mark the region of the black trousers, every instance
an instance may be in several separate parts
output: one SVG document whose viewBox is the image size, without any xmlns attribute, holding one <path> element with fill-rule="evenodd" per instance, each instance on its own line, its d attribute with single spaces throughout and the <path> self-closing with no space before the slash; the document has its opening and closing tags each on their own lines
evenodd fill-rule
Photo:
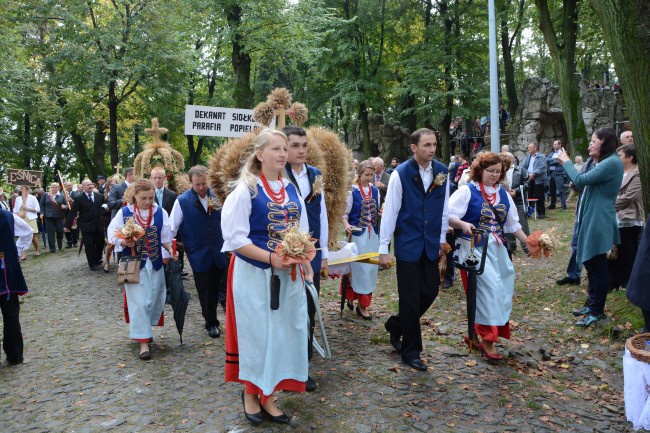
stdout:
<svg viewBox="0 0 650 433">
<path fill-rule="evenodd" d="M 99 261 L 102 259 L 104 244 L 104 235 L 103 231 L 94 231 L 92 232 L 82 232 L 83 236 L 84 248 L 87 260 L 88 265 L 91 267 L 99 265 Z"/>
<path fill-rule="evenodd" d="M 63 230 L 64 222 L 62 218 L 55 218 L 45 217 L 48 242 L 50 251 L 54 252 L 56 249 L 57 244 L 60 251 L 62 248 L 63 234 Z M 56 245 L 55 242 L 55 233 L 56 235 Z"/>
<path fill-rule="evenodd" d="M 68 246 L 76 245 L 78 241 L 79 232 L 79 228 L 72 229 L 71 227 L 70 232 L 65 232 L 66 241 Z"/>
<path fill-rule="evenodd" d="M 309 320 L 309 324 L 308 355 L 308 360 L 311 360 L 313 356 L 313 338 L 315 326 L 315 315 L 316 311 L 315 304 L 312 299 L 311 295 L 307 292 L 306 294 L 307 298 L 307 304 Z M 311 263 L 314 274 L 314 280 L 313 282 L 317 292 L 320 297 L 320 280 L 321 258 L 321 253 L 319 250 Z"/>
<path fill-rule="evenodd" d="M 427 258 L 426 253 L 424 253 L 417 262 L 408 262 L 397 260 L 396 269 L 399 299 L 399 315 L 388 318 L 386 325 L 390 332 L 399 331 L 402 337 L 401 348 L 401 357 L 406 360 L 419 358 L 422 348 L 422 339 L 420 325 L 420 318 L 424 315 L 438 295 L 440 282 L 438 264 L 438 260 L 432 261 Z"/>
<path fill-rule="evenodd" d="M 23 358 L 23 340 L 19 318 L 19 312 L 20 308 L 18 295 L 12 294 L 8 300 L 6 295 L 0 296 L 0 308 L 3 318 L 3 349 L 7 357 L 10 362 L 22 362 Z"/>
<path fill-rule="evenodd" d="M 643 226 L 635 226 L 631 227 L 619 227 L 620 243 L 618 246 L 618 256 L 617 260 L 608 260 L 610 284 L 610 289 L 616 289 L 620 287 L 626 288 L 636 257 L 638 248 L 643 230 Z"/>
<path fill-rule="evenodd" d="M 217 306 L 221 291 L 224 292 L 223 296 L 225 300 L 225 287 L 223 286 L 224 276 L 227 272 L 226 269 L 217 267 L 216 265 L 213 265 L 207 272 L 193 272 L 194 279 L 202 311 L 202 315 L 205 321 L 205 328 L 208 329 L 213 326 L 219 326 L 219 321 L 217 318 Z"/>
<path fill-rule="evenodd" d="M 593 315 L 598 315 L 603 314 L 609 287 L 608 263 L 605 254 L 600 254 L 591 258 L 583 263 L 588 275 L 588 288 L 589 306 Z"/>
</svg>

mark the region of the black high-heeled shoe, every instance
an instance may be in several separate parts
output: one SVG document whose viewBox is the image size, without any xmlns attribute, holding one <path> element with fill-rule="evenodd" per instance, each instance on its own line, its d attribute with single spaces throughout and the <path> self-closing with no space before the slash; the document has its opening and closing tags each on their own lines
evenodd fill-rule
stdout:
<svg viewBox="0 0 650 433">
<path fill-rule="evenodd" d="M 244 392 L 242 389 L 241 395 L 244 412 L 246 419 L 250 422 L 254 424 L 261 424 L 263 420 L 262 413 L 262 411 L 252 414 L 247 413 L 245 407 Z"/>
<path fill-rule="evenodd" d="M 348 300 L 347 302 L 347 306 L 350 311 L 354 311 L 354 306 L 353 302 Z"/>
<path fill-rule="evenodd" d="M 274 422 L 279 423 L 286 424 L 290 422 L 290 417 L 284 413 L 280 415 L 276 416 L 271 415 L 261 404 L 261 410 Z"/>
</svg>

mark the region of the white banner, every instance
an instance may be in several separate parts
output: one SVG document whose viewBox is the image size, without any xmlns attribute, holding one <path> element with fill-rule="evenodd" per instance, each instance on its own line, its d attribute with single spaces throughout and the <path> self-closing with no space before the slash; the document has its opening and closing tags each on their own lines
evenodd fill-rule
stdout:
<svg viewBox="0 0 650 433">
<path fill-rule="evenodd" d="M 190 105 L 186 105 L 185 118 L 185 135 L 229 137 L 239 137 L 258 128 L 265 127 L 252 119 L 253 109 L 244 109 L 217 107 Z M 275 117 L 269 128 L 275 128 Z"/>
</svg>

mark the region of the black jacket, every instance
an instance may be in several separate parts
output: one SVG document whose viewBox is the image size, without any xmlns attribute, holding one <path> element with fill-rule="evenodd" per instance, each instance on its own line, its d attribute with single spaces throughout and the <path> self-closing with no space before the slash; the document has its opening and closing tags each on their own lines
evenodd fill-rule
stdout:
<svg viewBox="0 0 650 433">
<path fill-rule="evenodd" d="M 49 218 L 64 218 L 62 206 L 66 205 L 66 201 L 62 193 L 60 193 L 54 197 L 56 202 L 56 206 L 52 201 L 49 194 L 44 194 L 40 201 L 40 205 L 41 213 L 44 217 Z"/>
<path fill-rule="evenodd" d="M 81 232 L 91 232 L 102 231 L 104 230 L 103 223 L 101 216 L 104 200 L 102 195 L 98 193 L 93 193 L 93 201 L 91 201 L 85 193 L 80 193 L 75 199 L 72 205 L 71 211 L 68 216 L 66 222 L 65 227 L 70 229 L 74 218 L 78 212 L 77 225 Z"/>
<path fill-rule="evenodd" d="M 177 194 L 167 188 L 163 188 L 163 192 L 162 203 L 158 203 L 158 199 L 156 195 L 155 196 L 156 203 L 164 209 L 169 215 L 171 212 L 177 197 Z"/>
<path fill-rule="evenodd" d="M 631 303 L 644 310 L 650 310 L 650 286 L 647 284 L 650 279 L 650 230 L 648 226 L 650 223 L 650 218 L 649 216 L 637 252 L 636 258 L 626 288 L 626 294 Z"/>
</svg>

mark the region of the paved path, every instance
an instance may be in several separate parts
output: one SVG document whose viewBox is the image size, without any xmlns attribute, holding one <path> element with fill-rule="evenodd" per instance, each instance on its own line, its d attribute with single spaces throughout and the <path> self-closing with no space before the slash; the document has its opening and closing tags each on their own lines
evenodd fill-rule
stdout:
<svg viewBox="0 0 650 433">
<path fill-rule="evenodd" d="M 593 349 L 605 354 L 603 359 L 592 357 L 576 343 L 573 351 L 553 354 L 551 361 L 543 362 L 539 349 L 553 350 L 554 340 L 543 336 L 542 324 L 559 320 L 566 330 L 567 317 L 551 311 L 544 318 L 519 317 L 511 343 L 501 351 L 512 351 L 514 357 L 501 365 L 491 365 L 462 347 L 464 296 L 458 286 L 442 293 L 423 322 L 426 336 L 424 357 L 431 367 L 426 373 L 412 371 L 399 362 L 399 357 L 392 352 L 382 322 L 396 306 L 394 271 L 380 272 L 382 290 L 377 292 L 373 308 L 375 320 L 365 323 L 346 309 L 343 320 L 339 318 L 335 281 L 324 285 L 323 308 L 334 358 L 330 361 L 314 360 L 311 373 L 319 383 L 318 392 L 307 394 L 279 394 L 279 405 L 294 418 L 287 427 L 265 422 L 262 427 L 252 428 L 243 417 L 238 385 L 223 383 L 224 339 L 210 339 L 203 328 L 193 279 L 184 280 L 191 295 L 182 347 L 167 305 L 165 327 L 154 331 L 153 359 L 146 363 L 137 358 L 138 346 L 128 339 L 128 326 L 123 322 L 122 295 L 115 283 L 115 274 L 91 273 L 81 258 L 70 250 L 34 258 L 32 251 L 24 266 L 31 293 L 23 298 L 21 318 L 25 340 L 25 364 L 9 367 L 5 361 L 0 369 L 0 432 L 241 432 L 248 431 L 343 432 L 552 432 L 632 431 L 624 416 L 620 356 L 621 343 L 592 341 Z"/>
</svg>

